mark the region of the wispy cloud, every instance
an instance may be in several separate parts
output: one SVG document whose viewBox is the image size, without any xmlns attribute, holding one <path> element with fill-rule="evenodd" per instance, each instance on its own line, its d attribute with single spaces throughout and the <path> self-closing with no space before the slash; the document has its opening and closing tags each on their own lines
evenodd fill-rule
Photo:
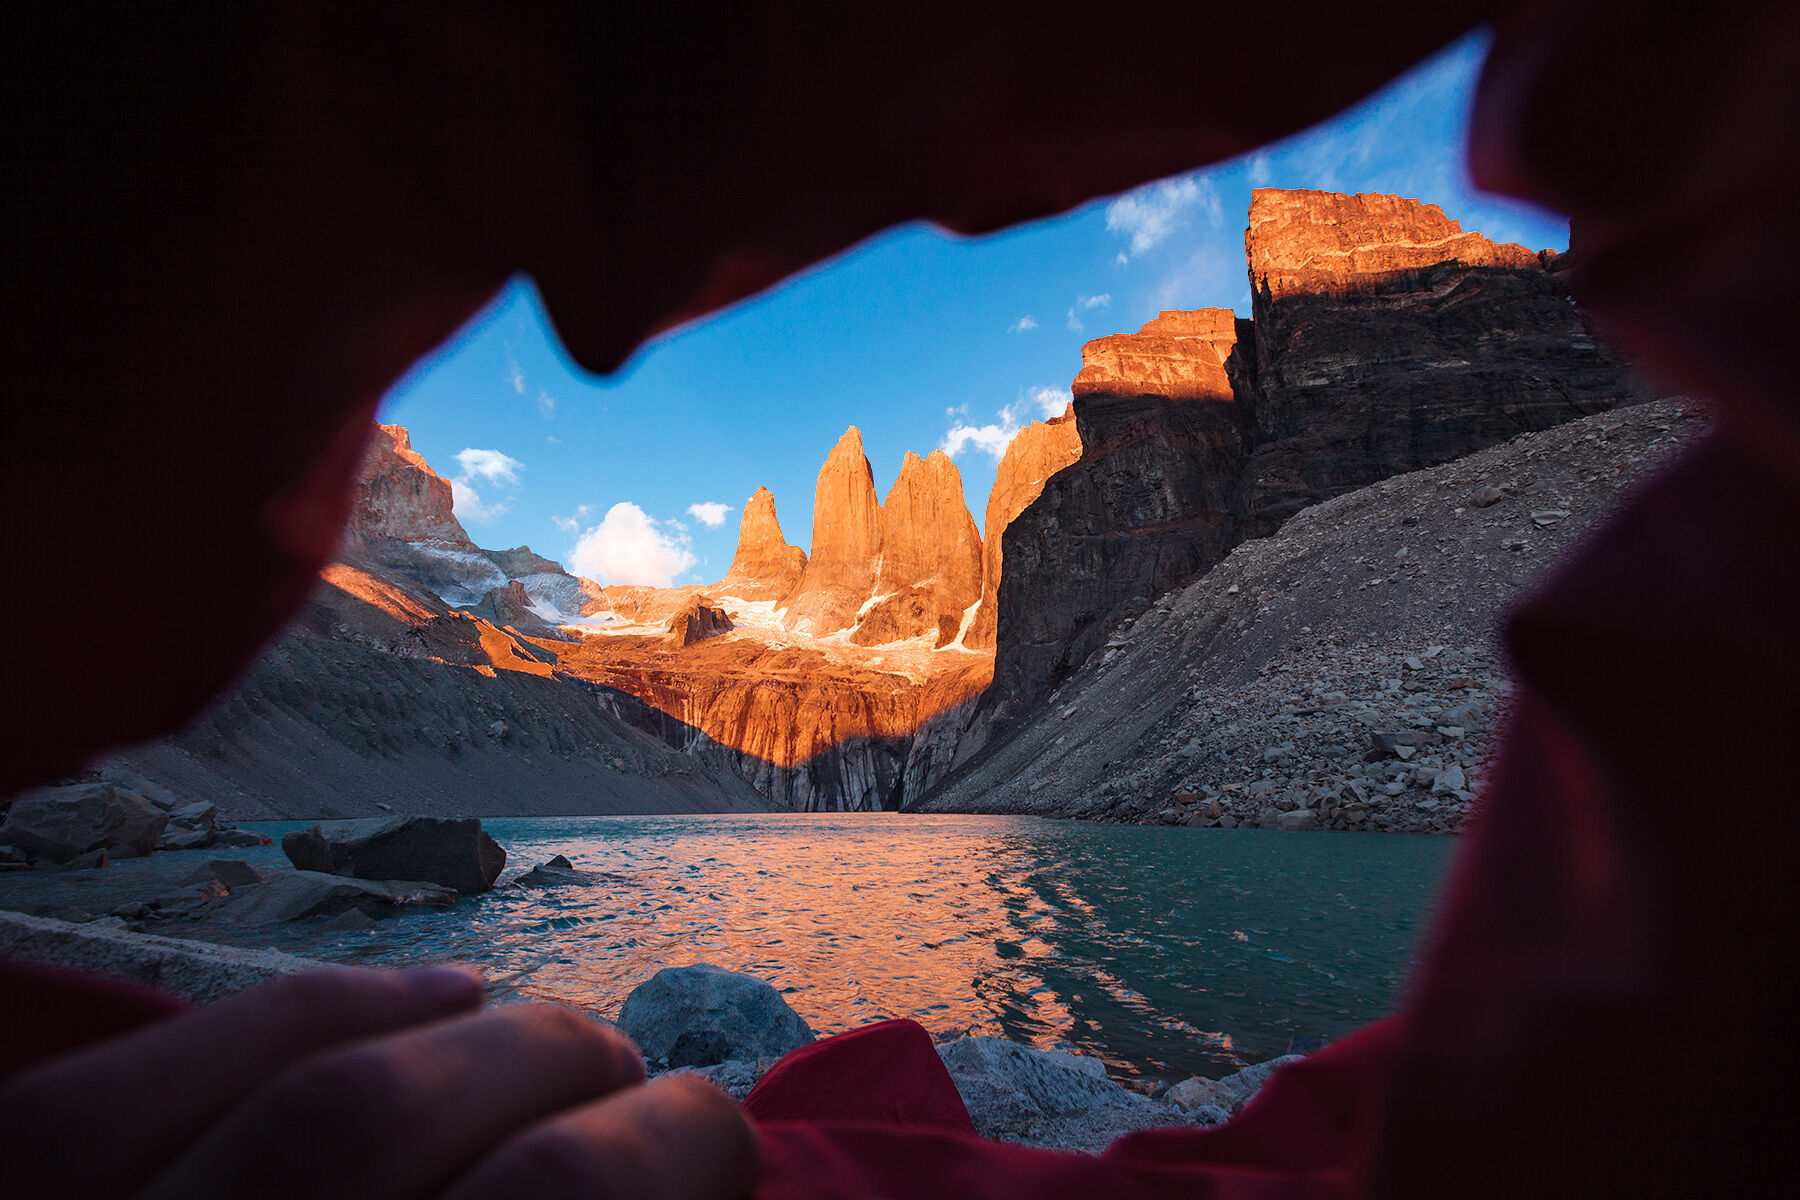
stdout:
<svg viewBox="0 0 1800 1200">
<path fill-rule="evenodd" d="M 459 519 L 482 524 L 492 523 L 509 510 L 509 501 L 485 502 L 474 485 L 478 479 L 484 486 L 515 486 L 519 484 L 523 464 L 500 451 L 488 449 L 466 448 L 456 455 L 460 473 L 449 480 L 453 496 L 453 510 Z"/>
<path fill-rule="evenodd" d="M 591 514 L 591 506 L 584 504 L 577 507 L 571 516 L 552 515 L 550 519 L 556 527 L 568 533 L 575 533 L 580 526 Z"/>
<path fill-rule="evenodd" d="M 529 396 L 530 390 L 526 377 L 513 351 L 511 341 L 504 343 L 506 365 L 505 378 L 516 394 L 522 397 Z M 533 400 L 541 415 L 547 419 L 553 418 L 557 403 L 556 398 L 543 389 L 539 387 Z"/>
<path fill-rule="evenodd" d="M 1200 242 L 1186 257 L 1173 266 L 1152 291 L 1151 298 L 1158 309 L 1187 309 L 1220 304 L 1224 298 L 1241 289 L 1247 277 L 1244 255 L 1234 247 L 1212 239 Z"/>
<path fill-rule="evenodd" d="M 732 506 L 717 502 L 710 501 L 691 504 L 686 511 L 705 526 L 712 527 L 720 527 L 732 510 Z"/>
<path fill-rule="evenodd" d="M 998 410 L 995 421 L 976 426 L 966 420 L 953 426 L 943 437 L 940 446 L 953 459 L 972 449 L 988 454 L 997 461 L 1020 430 L 1037 416 L 1047 419 L 1061 415 L 1072 398 L 1070 390 L 1041 385 L 1028 389 L 1017 401 Z M 960 410 L 966 417 L 966 405 Z"/>
<path fill-rule="evenodd" d="M 1075 308 L 1072 307 L 1068 310 L 1066 323 L 1069 330 L 1075 332 L 1082 332 L 1086 327 L 1079 317 Z"/>
<path fill-rule="evenodd" d="M 524 396 L 527 391 L 526 381 L 521 367 L 513 353 L 509 342 L 505 346 L 505 354 L 507 362 L 507 379 L 514 390 L 519 396 Z"/>
<path fill-rule="evenodd" d="M 1039 327 L 1037 320 L 1031 314 L 1026 314 L 1013 323 L 1008 328 L 1007 333 L 1019 333 L 1031 331 Z"/>
<path fill-rule="evenodd" d="M 1090 310 L 1109 308 L 1113 298 L 1109 292 L 1090 296 L 1083 295 L 1077 296 L 1076 307 Z"/>
<path fill-rule="evenodd" d="M 1192 214 L 1198 212 L 1215 228 L 1222 226 L 1224 217 L 1223 202 L 1216 184 L 1205 175 L 1189 175 L 1148 185 L 1121 196 L 1106 206 L 1106 225 L 1108 230 L 1128 241 L 1127 249 L 1120 256 L 1137 257 L 1146 254 L 1188 224 Z"/>
<path fill-rule="evenodd" d="M 614 503 L 599 524 L 588 529 L 579 537 L 568 559 L 574 573 L 594 579 L 604 585 L 671 586 L 676 577 L 699 562 L 689 547 L 687 536 L 677 522 L 657 522 L 632 502 Z"/>
</svg>

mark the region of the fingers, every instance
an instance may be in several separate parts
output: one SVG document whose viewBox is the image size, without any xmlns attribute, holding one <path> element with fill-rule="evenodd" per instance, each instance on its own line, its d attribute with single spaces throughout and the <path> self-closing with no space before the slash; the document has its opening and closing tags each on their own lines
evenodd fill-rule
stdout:
<svg viewBox="0 0 1800 1200">
<path fill-rule="evenodd" d="M 569 1008 L 522 1004 L 487 1011 L 336 1049 L 292 1066 L 192 1146 L 144 1194 L 146 1200 L 174 1200 L 203 1195 L 398 1200 L 436 1195 L 455 1175 L 516 1132 L 643 1078 L 637 1049 L 621 1035 Z"/>
<path fill-rule="evenodd" d="M 443 1196 L 441 1200 L 515 1200 L 522 1195 L 537 1200 L 663 1200 L 735 1200 L 748 1195 L 760 1170 L 760 1151 L 753 1127 L 730 1098 L 694 1075 L 674 1075 L 625 1090 L 541 1124 L 506 1143 Z"/>
<path fill-rule="evenodd" d="M 482 986 L 475 977 L 447 967 L 404 973 L 341 969 L 286 977 L 206 1008 L 152 1025 L 18 1074 L 0 1087 L 0 1124 L 18 1150 L 9 1153 L 8 1184 L 22 1195 L 113 1196 L 138 1184 L 251 1092 L 288 1066 L 327 1048 L 450 1016 L 479 1006 Z"/>
</svg>

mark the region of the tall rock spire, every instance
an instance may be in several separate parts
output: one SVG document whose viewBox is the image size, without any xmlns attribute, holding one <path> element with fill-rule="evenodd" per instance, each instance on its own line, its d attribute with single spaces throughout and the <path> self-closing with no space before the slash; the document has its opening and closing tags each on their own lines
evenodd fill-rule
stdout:
<svg viewBox="0 0 1800 1200">
<path fill-rule="evenodd" d="M 812 552 L 798 583 L 782 602 L 791 627 L 820 636 L 852 627 L 863 604 L 874 594 L 882 550 L 882 517 L 870 466 L 863 450 L 860 430 L 853 426 L 845 432 L 827 458 L 819 474 L 815 496 Z"/>
<path fill-rule="evenodd" d="M 925 460 L 908 451 L 901 470 L 882 507 L 883 550 L 876 591 L 880 598 L 863 616 L 852 639 L 860 644 L 877 644 L 927 635 L 939 646 L 955 641 L 968 609 L 980 599 L 983 567 L 981 538 L 967 509 L 959 470 L 942 450 L 934 450 Z"/>
<path fill-rule="evenodd" d="M 808 561 L 807 552 L 786 542 L 781 530 L 772 493 L 765 487 L 759 487 L 744 506 L 736 551 L 729 571 L 712 590 L 746 600 L 778 600 L 792 590 L 800 580 Z"/>
</svg>

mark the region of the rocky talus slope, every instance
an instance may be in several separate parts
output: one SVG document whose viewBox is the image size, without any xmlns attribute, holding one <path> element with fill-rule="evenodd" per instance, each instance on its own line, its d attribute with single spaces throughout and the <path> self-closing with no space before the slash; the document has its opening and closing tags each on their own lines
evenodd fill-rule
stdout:
<svg viewBox="0 0 1800 1200">
<path fill-rule="evenodd" d="M 1508 688 L 1494 633 L 1508 604 L 1542 577 L 1656 465 L 1703 431 L 1703 418 L 1667 400 L 1614 411 L 1531 433 L 1443 465 L 1395 477 L 1307 508 L 1269 537 L 1246 541 L 1207 574 L 1162 598 L 1110 638 L 1049 700 L 1042 718 L 928 795 L 923 810 L 1003 812 L 1204 825 L 1443 832 L 1459 829 L 1475 805 L 1494 732 L 1504 716 Z"/>
<path fill-rule="evenodd" d="M 715 770 L 629 723 L 597 688 L 557 671 L 546 644 L 451 607 L 416 581 L 366 561 L 332 565 L 299 621 L 235 687 L 181 731 L 112 756 L 111 767 L 179 793 L 213 800 L 229 819 L 363 817 L 387 811 L 443 815 L 536 815 L 767 809 L 770 804 L 737 776 Z"/>
<path fill-rule="evenodd" d="M 1645 390 L 1594 337 L 1568 294 L 1561 256 L 1498 243 L 1463 230 L 1437 207 L 1401 197 L 1258 189 L 1244 240 L 1256 317 L 1246 321 L 1223 309 L 1165 313 L 1135 332 L 1090 341 L 1073 388 L 1081 456 L 1050 479 L 1003 535 L 1006 570 L 997 587 L 994 683 L 977 702 L 942 717 L 921 738 L 919 781 L 927 787 L 1043 719 L 1046 698 L 1151 602 L 1208 571 L 1245 538 L 1268 535 L 1303 508 L 1396 474 L 1442 463 L 1514 436 L 1645 399 Z"/>
</svg>

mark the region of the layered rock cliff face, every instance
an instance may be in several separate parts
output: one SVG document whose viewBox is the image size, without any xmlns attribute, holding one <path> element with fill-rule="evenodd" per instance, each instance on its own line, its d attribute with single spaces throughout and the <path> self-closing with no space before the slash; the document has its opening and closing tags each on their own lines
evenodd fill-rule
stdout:
<svg viewBox="0 0 1800 1200">
<path fill-rule="evenodd" d="M 464 607 L 486 604 L 491 614 L 508 601 L 490 594 L 518 582 L 538 612 L 520 615 L 526 623 L 578 619 L 606 612 L 598 584 L 570 575 L 561 565 L 522 546 L 509 550 L 484 550 L 474 544 L 454 514 L 453 488 L 411 446 L 409 433 L 404 427 L 378 425 L 360 468 L 356 493 L 340 556 L 347 561 L 371 564 L 398 572 L 430 589 L 449 605 Z"/>
<path fill-rule="evenodd" d="M 773 495 L 767 487 L 759 487 L 744 506 L 736 551 L 730 569 L 715 587 L 717 591 L 752 601 L 779 600 L 798 585 L 807 565 L 808 557 L 805 551 L 786 542 L 780 527 Z"/>
<path fill-rule="evenodd" d="M 1262 189 L 1254 193 L 1245 240 L 1252 288 L 1255 332 L 1256 448 L 1245 474 L 1241 506 L 1249 535 L 1267 534 L 1299 509 L 1391 475 L 1445 462 L 1494 443 L 1646 396 L 1591 330 L 1555 269 L 1557 257 L 1465 232 L 1437 206 L 1391 196 Z"/>
<path fill-rule="evenodd" d="M 1466 233 L 1437 207 L 1398 197 L 1264 189 L 1255 192 L 1245 241 L 1255 319 L 1239 320 L 1226 310 L 1163 314 L 1138 332 L 1089 342 L 1072 391 L 1082 450 L 1079 462 L 1053 476 L 1004 537 L 1005 569 L 997 592 L 994 685 L 978 702 L 946 715 L 920 741 L 927 785 L 1005 742 L 1121 626 L 1166 593 L 1212 568 L 1243 538 L 1267 536 L 1300 509 L 1394 475 L 1448 461 L 1514 436 L 1646 398 L 1646 392 L 1594 337 L 1568 293 L 1558 257 Z"/>
<path fill-rule="evenodd" d="M 1081 458 L 1045 482 L 1042 493 L 1012 524 L 1005 537 L 1005 568 L 997 588 L 999 625 L 994 687 L 987 703 L 988 719 L 1003 727 L 1025 714 L 1103 642 L 1108 627 L 1220 559 L 1242 535 L 1233 505 L 1254 422 L 1252 407 L 1239 399 L 1236 319 L 1228 309 L 1164 314 L 1133 335 L 1115 335 L 1089 344 L 1073 388 Z"/>
<path fill-rule="evenodd" d="M 411 446 L 408 431 L 400 426 L 378 426 L 362 464 L 342 553 L 404 573 L 454 604 L 476 604 L 489 590 L 507 585 L 508 575 L 475 545 L 454 516 L 452 485 L 436 474 Z"/>
</svg>

